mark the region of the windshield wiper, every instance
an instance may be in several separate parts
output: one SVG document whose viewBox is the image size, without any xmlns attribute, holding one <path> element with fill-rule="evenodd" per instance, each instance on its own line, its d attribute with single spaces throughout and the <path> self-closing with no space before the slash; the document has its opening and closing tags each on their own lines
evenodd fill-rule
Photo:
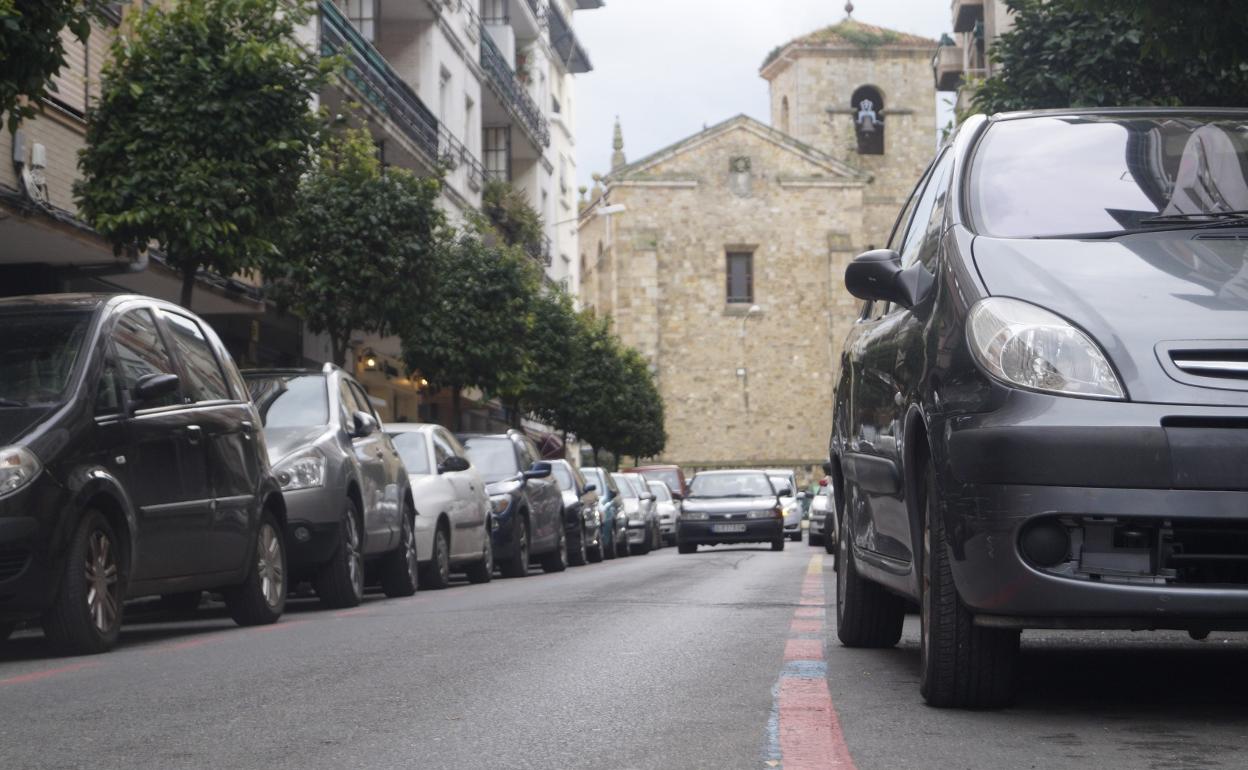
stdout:
<svg viewBox="0 0 1248 770">
<path fill-rule="evenodd" d="M 8 399 L 4 398 L 0 398 L 0 407 L 24 407 L 29 406 L 27 402 Z"/>
<path fill-rule="evenodd" d="M 1248 221 L 1248 210 L 1227 210 L 1223 211 L 1161 214 L 1139 220 L 1139 224 L 1144 225 L 1183 223 L 1189 223 L 1207 225 L 1215 224 L 1234 223 Z"/>
</svg>

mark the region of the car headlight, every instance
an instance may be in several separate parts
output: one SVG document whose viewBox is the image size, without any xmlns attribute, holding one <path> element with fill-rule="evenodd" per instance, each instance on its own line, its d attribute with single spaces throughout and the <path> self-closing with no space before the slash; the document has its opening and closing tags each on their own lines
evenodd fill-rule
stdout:
<svg viewBox="0 0 1248 770">
<path fill-rule="evenodd" d="M 274 469 L 274 473 L 283 492 L 323 486 L 325 480 L 326 458 L 319 450 L 309 449 L 294 455 L 278 464 Z"/>
<path fill-rule="evenodd" d="M 708 516 L 707 512 L 697 511 L 682 511 L 681 518 L 685 520 L 707 520 Z"/>
<path fill-rule="evenodd" d="M 504 494 L 502 495 L 494 495 L 490 497 L 491 506 L 495 514 L 501 514 L 507 510 L 511 502 L 511 496 Z"/>
<path fill-rule="evenodd" d="M 995 297 L 982 300 L 971 309 L 967 322 L 969 346 L 978 363 L 996 378 L 1027 389 L 1095 398 L 1122 399 L 1126 395 L 1112 367 L 1103 352 L 1086 334 L 1055 314 L 1040 307 L 1015 299 Z"/>
<path fill-rule="evenodd" d="M 41 469 L 41 464 L 36 456 L 30 451 L 23 447 L 17 446 L 11 446 L 0 449 L 0 496 L 14 492 L 30 483 L 37 476 Z"/>
</svg>

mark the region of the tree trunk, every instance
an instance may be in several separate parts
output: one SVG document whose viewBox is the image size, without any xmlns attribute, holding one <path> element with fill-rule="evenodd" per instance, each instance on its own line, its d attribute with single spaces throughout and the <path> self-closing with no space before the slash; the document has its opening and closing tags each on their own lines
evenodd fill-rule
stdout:
<svg viewBox="0 0 1248 770">
<path fill-rule="evenodd" d="M 344 337 L 330 332 L 331 352 L 335 365 L 346 367 L 346 350 L 349 342 L 349 334 Z"/>
<path fill-rule="evenodd" d="M 453 429 L 457 432 L 463 432 L 462 417 L 462 397 L 460 385 L 451 385 L 452 395 L 452 413 Z"/>
<path fill-rule="evenodd" d="M 180 299 L 180 305 L 189 310 L 192 308 L 192 295 L 198 269 L 198 263 L 193 263 L 184 266 L 182 272 L 182 279 Z"/>
<path fill-rule="evenodd" d="M 599 451 L 597 446 L 591 445 L 594 464 L 595 467 L 601 467 L 599 461 Z"/>
</svg>

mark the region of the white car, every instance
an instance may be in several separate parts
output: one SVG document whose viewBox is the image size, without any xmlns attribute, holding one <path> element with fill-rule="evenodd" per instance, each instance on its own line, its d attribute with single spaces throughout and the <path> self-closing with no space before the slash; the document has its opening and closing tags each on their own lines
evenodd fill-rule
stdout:
<svg viewBox="0 0 1248 770">
<path fill-rule="evenodd" d="M 766 469 L 766 473 L 779 496 L 784 515 L 784 534 L 791 540 L 798 541 L 802 540 L 802 523 L 803 519 L 800 502 L 797 497 L 797 488 L 795 474 L 792 470 L 782 469 Z"/>
<path fill-rule="evenodd" d="M 680 502 L 673 498 L 668 487 L 663 482 L 649 481 L 646 485 L 655 496 L 656 513 L 658 517 L 661 539 L 665 545 L 675 545 L 677 524 L 680 514 Z"/>
<path fill-rule="evenodd" d="M 483 583 L 491 580 L 494 569 L 491 506 L 482 477 L 468 460 L 466 450 L 454 436 L 437 424 L 393 423 L 385 426 L 406 467 L 417 513 L 415 530 L 421 587 L 439 589 L 449 585 L 451 571 L 464 572 L 471 583 Z"/>
<path fill-rule="evenodd" d="M 833 489 L 830 481 L 826 479 L 821 481 L 818 489 L 811 502 L 809 517 L 809 528 L 808 541 L 811 546 L 823 545 L 829 553 L 833 553 L 836 545 L 836 525 L 833 500 Z"/>
</svg>

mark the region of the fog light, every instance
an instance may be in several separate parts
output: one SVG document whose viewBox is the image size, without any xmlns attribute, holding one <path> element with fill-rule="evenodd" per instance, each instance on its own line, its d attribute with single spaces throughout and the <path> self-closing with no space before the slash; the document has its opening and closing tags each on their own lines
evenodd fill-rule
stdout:
<svg viewBox="0 0 1248 770">
<path fill-rule="evenodd" d="M 295 529 L 294 533 L 294 537 L 297 542 L 304 543 L 308 542 L 311 537 L 310 531 L 305 527 L 300 526 Z"/>
<path fill-rule="evenodd" d="M 1020 545 L 1023 555 L 1034 564 L 1045 567 L 1055 566 L 1067 560 L 1070 547 L 1070 538 L 1066 528 L 1056 521 L 1049 520 L 1030 524 L 1024 530 L 1020 539 Z"/>
</svg>

